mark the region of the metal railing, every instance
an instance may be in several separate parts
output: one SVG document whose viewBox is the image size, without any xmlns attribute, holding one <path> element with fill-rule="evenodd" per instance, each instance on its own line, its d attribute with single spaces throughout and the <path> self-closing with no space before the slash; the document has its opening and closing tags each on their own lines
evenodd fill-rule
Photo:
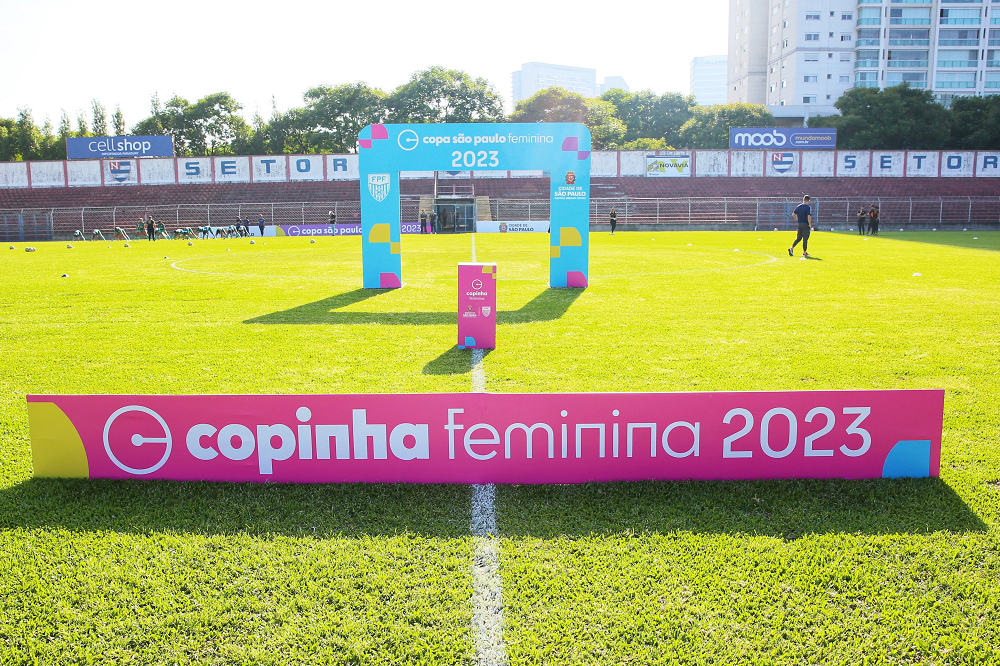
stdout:
<svg viewBox="0 0 1000 666">
<path fill-rule="evenodd" d="M 0 239 L 5 242 L 68 239 L 77 229 L 86 234 L 96 229 L 111 233 L 117 225 L 131 233 L 139 217 L 149 215 L 165 223 L 167 228 L 230 225 L 239 217 L 248 216 L 253 226 L 262 214 L 268 225 L 327 224 L 329 211 L 334 211 L 340 223 L 360 221 L 360 201 L 347 200 L 330 202 L 186 204 L 169 205 L 30 209 L 0 209 Z M 668 198 L 634 198 L 620 196 L 590 198 L 590 218 L 592 223 L 608 223 L 611 208 L 616 209 L 619 224 L 704 225 L 731 225 L 735 228 L 786 229 L 791 225 L 791 211 L 801 200 L 797 198 L 768 197 Z M 915 226 L 971 226 L 1000 228 L 1000 197 L 947 197 L 925 198 L 851 197 L 827 198 L 819 197 L 812 200 L 816 224 L 825 227 L 854 226 L 858 209 L 879 205 L 883 228 Z M 489 217 L 496 221 L 543 221 L 550 219 L 550 201 L 546 199 L 504 199 L 490 199 Z M 415 222 L 419 215 L 419 196 L 406 195 L 400 201 L 400 221 Z"/>
</svg>

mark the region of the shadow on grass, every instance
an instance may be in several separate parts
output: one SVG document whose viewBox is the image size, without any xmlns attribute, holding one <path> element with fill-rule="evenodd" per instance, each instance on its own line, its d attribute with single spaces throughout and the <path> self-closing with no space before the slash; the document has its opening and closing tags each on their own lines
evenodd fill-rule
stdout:
<svg viewBox="0 0 1000 666">
<path fill-rule="evenodd" d="M 246 484 L 197 482 L 33 479 L 0 491 L 0 529 L 58 528 L 73 531 L 112 531 L 143 534 L 163 532 L 215 535 L 240 533 L 267 536 L 348 536 L 412 534 L 438 538 L 457 538 L 469 535 L 469 486 L 453 485 L 356 484 Z"/>
<path fill-rule="evenodd" d="M 456 321 L 456 312 L 400 312 L 382 311 L 376 312 L 338 311 L 341 309 L 372 298 L 389 291 L 381 289 L 358 289 L 315 302 L 245 320 L 243 324 L 310 324 L 355 325 L 385 324 L 394 325 L 454 325 Z M 575 288 L 557 289 L 550 288 L 542 292 L 518 310 L 497 312 L 497 324 L 518 324 L 551 321 L 561 318 L 584 290 Z"/>
<path fill-rule="evenodd" d="M 959 533 L 987 531 L 988 527 L 944 482 L 938 479 L 880 480 L 807 480 L 740 482 L 648 482 L 498 487 L 498 520 L 502 536 L 546 538 L 679 532 L 756 535 L 793 539 L 809 534 L 922 534 L 941 531 Z M 346 484 L 238 484 L 189 482 L 33 479 L 0 491 L 0 529 L 63 529 L 71 531 L 114 531 L 143 534 L 162 532 L 220 535 L 237 533 L 266 536 L 377 536 L 409 533 L 431 538 L 461 538 L 469 534 L 470 488 L 464 485 Z"/>
<path fill-rule="evenodd" d="M 498 488 L 498 519 L 502 534 L 547 538 L 568 535 L 686 532 L 767 535 L 791 540 L 807 534 L 849 533 L 876 534 L 985 531 L 989 528 L 944 481 L 933 479 L 919 479 L 643 482 L 548 486 L 513 486 Z"/>
<path fill-rule="evenodd" d="M 429 375 L 448 375 L 467 374 L 471 372 L 471 349 L 458 349 L 457 345 L 450 348 L 438 357 L 427 363 L 422 370 L 422 374 Z M 484 360 L 493 350 L 484 348 L 483 353 Z"/>
<path fill-rule="evenodd" d="M 965 232 L 959 230 L 953 231 L 925 232 L 898 232 L 888 231 L 880 232 L 880 236 L 895 240 L 958 247 L 962 248 L 986 250 L 1000 252 L 1000 232 L 996 231 L 970 230 Z"/>
</svg>

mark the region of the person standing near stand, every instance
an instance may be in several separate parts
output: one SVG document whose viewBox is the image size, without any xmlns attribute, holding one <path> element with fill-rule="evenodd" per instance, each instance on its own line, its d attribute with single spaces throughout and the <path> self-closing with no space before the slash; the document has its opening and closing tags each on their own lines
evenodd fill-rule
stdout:
<svg viewBox="0 0 1000 666">
<path fill-rule="evenodd" d="M 803 202 L 794 209 L 792 214 L 797 220 L 797 236 L 793 244 L 788 250 L 789 256 L 794 256 L 794 247 L 801 241 L 803 244 L 803 257 L 809 257 L 807 250 L 808 241 L 810 233 L 813 227 L 813 221 L 811 212 L 810 199 L 809 195 L 803 196 Z"/>
<path fill-rule="evenodd" d="M 869 215 L 869 234 L 877 237 L 879 229 L 879 209 L 876 205 L 872 205 Z"/>
<path fill-rule="evenodd" d="M 430 216 L 431 225 L 434 234 L 439 233 L 439 221 L 438 214 L 435 212 L 433 210 Z"/>
<path fill-rule="evenodd" d="M 429 233 L 429 230 L 427 226 L 427 215 L 426 211 L 421 211 L 419 215 L 419 219 L 420 233 L 422 234 Z"/>
<path fill-rule="evenodd" d="M 336 225 L 337 217 L 334 211 L 330 210 L 328 216 L 328 222 L 331 228 L 331 234 L 336 237 Z"/>
<path fill-rule="evenodd" d="M 154 220 L 150 214 L 147 218 L 146 227 L 147 236 L 147 240 L 152 241 L 156 241 L 156 226 Z"/>
<path fill-rule="evenodd" d="M 265 236 L 264 235 L 265 219 L 263 212 L 261 212 L 259 216 L 258 223 L 259 232 L 261 237 Z"/>
<path fill-rule="evenodd" d="M 865 235 L 865 226 L 866 222 L 867 214 L 865 210 L 862 205 L 857 214 L 857 221 L 858 231 L 859 235 Z"/>
<path fill-rule="evenodd" d="M 617 224 L 617 213 L 615 208 L 610 209 L 610 218 L 611 234 L 614 235 Z"/>
</svg>

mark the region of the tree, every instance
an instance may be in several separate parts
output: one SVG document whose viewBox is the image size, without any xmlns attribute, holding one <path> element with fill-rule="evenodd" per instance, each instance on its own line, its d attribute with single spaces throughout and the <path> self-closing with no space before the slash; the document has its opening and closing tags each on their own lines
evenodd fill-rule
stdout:
<svg viewBox="0 0 1000 666">
<path fill-rule="evenodd" d="M 619 89 L 613 89 L 603 94 L 600 98 L 613 104 L 616 109 L 616 114 L 626 126 L 626 132 L 623 138 L 623 142 L 630 142 L 640 139 L 663 139 L 669 144 L 679 144 L 679 132 L 684 123 L 693 116 L 691 110 L 696 104 L 695 97 L 672 92 L 658 96 L 649 90 L 632 93 Z"/>
<path fill-rule="evenodd" d="M 17 157 L 14 159 L 27 160 L 35 160 L 41 158 L 41 150 L 42 136 L 35 124 L 30 109 L 24 108 L 19 110 L 16 122 L 14 140 Z"/>
<path fill-rule="evenodd" d="M 76 117 L 77 126 L 76 137 L 86 137 L 91 136 L 87 121 L 82 112 L 78 111 L 77 118 Z"/>
<path fill-rule="evenodd" d="M 741 104 L 727 104 L 722 105 L 696 106 L 692 108 L 692 117 L 684 123 L 679 132 L 678 143 L 686 148 L 695 149 L 724 149 L 729 147 L 729 127 L 774 127 L 774 119 L 770 112 L 762 105 Z"/>
<path fill-rule="evenodd" d="M 614 104 L 600 99 L 586 99 L 587 113 L 584 121 L 591 132 L 591 140 L 592 150 L 614 149 L 618 147 L 620 142 L 626 133 L 626 125 L 616 116 Z"/>
<path fill-rule="evenodd" d="M 17 159 L 14 137 L 16 126 L 16 122 L 12 119 L 4 118 L 0 118 L 0 161 L 12 161 Z"/>
<path fill-rule="evenodd" d="M 474 79 L 461 70 L 449 70 L 439 66 L 434 67 L 414 73 L 409 82 L 398 87 L 386 101 L 389 118 L 394 122 L 408 122 L 412 123 L 435 122 L 467 123 L 472 122 L 502 122 L 504 118 L 502 97 L 485 78 Z"/>
<path fill-rule="evenodd" d="M 361 130 L 369 124 L 385 122 L 388 115 L 387 103 L 388 95 L 384 91 L 368 86 L 364 81 L 335 87 L 323 86 L 311 88 L 304 95 L 306 105 L 298 119 L 303 131 L 310 135 L 310 147 L 317 152 L 355 152 L 357 148 L 357 137 Z"/>
<path fill-rule="evenodd" d="M 931 91 L 913 89 L 904 83 L 881 91 L 875 88 L 852 88 L 845 92 L 834 105 L 841 112 L 840 116 L 816 117 L 809 122 L 811 126 L 835 127 L 838 131 L 837 146 L 844 149 L 940 149 L 947 145 L 951 129 L 948 110 L 936 101 Z"/>
<path fill-rule="evenodd" d="M 951 125 L 949 147 L 957 149 L 978 150 L 1000 150 L 1000 94 L 984 97 L 975 96 L 955 98 L 951 105 L 950 114 Z"/>
<path fill-rule="evenodd" d="M 523 123 L 542 122 L 577 122 L 585 124 L 591 131 L 592 141 L 592 149 L 597 150 L 617 147 L 627 128 L 617 116 L 615 106 L 610 102 L 598 98 L 590 99 L 556 86 L 554 86 L 537 92 L 527 99 L 518 102 L 515 112 L 510 117 L 510 121 Z"/>
<path fill-rule="evenodd" d="M 623 150 L 650 150 L 654 151 L 661 150 L 674 150 L 673 146 L 668 144 L 665 139 L 657 139 L 642 138 L 623 143 L 620 148 Z"/>
<path fill-rule="evenodd" d="M 95 98 L 92 102 L 92 129 L 94 136 L 106 136 L 108 132 L 107 127 L 107 119 L 105 107 Z"/>
<path fill-rule="evenodd" d="M 193 103 L 175 94 L 163 108 L 159 108 L 158 98 L 154 97 L 152 107 L 153 115 L 137 124 L 133 131 L 137 134 L 170 134 L 174 139 L 175 151 L 179 156 L 196 155 L 218 155 L 233 154 L 234 142 L 241 141 L 248 144 L 252 131 L 239 113 L 242 108 L 228 92 L 211 94 Z"/>
<path fill-rule="evenodd" d="M 112 124 L 114 132 L 116 136 L 121 136 L 125 135 L 127 130 L 124 116 L 119 106 L 117 106 L 115 112 L 112 117 Z"/>
<path fill-rule="evenodd" d="M 588 107 L 585 98 L 581 95 L 566 90 L 558 86 L 554 86 L 537 92 L 530 97 L 517 103 L 515 111 L 509 118 L 510 122 L 524 123 L 543 122 L 585 122 L 588 114 Z"/>
</svg>

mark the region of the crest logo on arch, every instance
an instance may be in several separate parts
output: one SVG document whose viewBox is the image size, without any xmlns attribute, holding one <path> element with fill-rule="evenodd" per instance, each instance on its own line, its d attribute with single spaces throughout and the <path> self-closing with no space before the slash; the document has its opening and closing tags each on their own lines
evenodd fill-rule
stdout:
<svg viewBox="0 0 1000 666">
<path fill-rule="evenodd" d="M 368 179 L 368 184 L 369 192 L 376 201 L 380 202 L 384 200 L 389 193 L 391 187 L 390 174 L 369 174 Z"/>
</svg>

